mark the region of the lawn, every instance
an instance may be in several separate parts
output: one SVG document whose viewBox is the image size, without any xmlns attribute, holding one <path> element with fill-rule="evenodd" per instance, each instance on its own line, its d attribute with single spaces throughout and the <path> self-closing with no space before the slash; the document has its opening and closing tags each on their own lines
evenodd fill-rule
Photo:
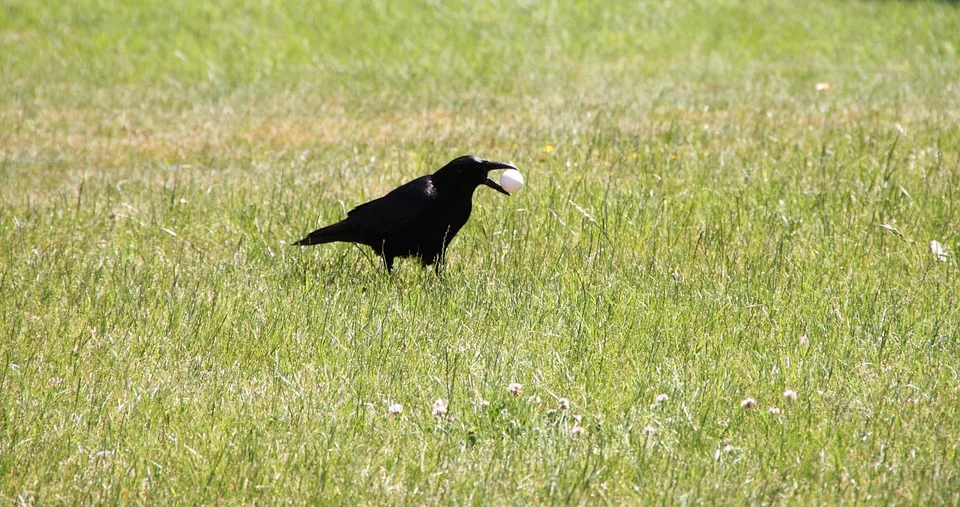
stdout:
<svg viewBox="0 0 960 507">
<path fill-rule="evenodd" d="M 4 503 L 295 504 L 844 503 L 957 504 L 960 500 L 960 154 L 960 4 L 928 1 L 396 2 L 0 0 L 0 498 Z M 472 217 L 452 245 L 444 277 L 402 259 L 389 277 L 370 252 L 345 243 L 300 249 L 287 244 L 363 202 L 467 152 L 517 164 L 528 185 L 511 197 L 478 188 Z"/>
</svg>

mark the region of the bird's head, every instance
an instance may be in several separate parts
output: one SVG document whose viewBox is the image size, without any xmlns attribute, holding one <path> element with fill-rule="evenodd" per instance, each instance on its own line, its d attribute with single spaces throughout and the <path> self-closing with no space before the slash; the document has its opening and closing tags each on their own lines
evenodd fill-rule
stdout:
<svg viewBox="0 0 960 507">
<path fill-rule="evenodd" d="M 480 185 L 485 185 L 506 195 L 511 195 L 497 183 L 488 177 L 489 171 L 500 169 L 516 169 L 513 165 L 506 163 L 491 161 L 471 155 L 467 155 L 456 158 L 434 173 L 433 177 L 438 183 L 464 188 L 471 191 Z"/>
</svg>

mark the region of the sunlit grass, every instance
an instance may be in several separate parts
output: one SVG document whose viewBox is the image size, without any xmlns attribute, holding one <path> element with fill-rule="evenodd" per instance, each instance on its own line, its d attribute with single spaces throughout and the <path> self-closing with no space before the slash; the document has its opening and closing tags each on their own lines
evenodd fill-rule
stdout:
<svg viewBox="0 0 960 507">
<path fill-rule="evenodd" d="M 644 501 L 957 503 L 958 337 L 958 124 L 960 16 L 953 4 L 924 2 L 578 4 L 424 6 L 393 2 L 365 7 L 330 2 L 290 4 L 237 1 L 228 6 L 173 2 L 7 2 L 0 14 L 0 278 L 0 496 L 10 502 L 252 503 L 257 501 L 399 503 L 635 503 Z M 360 203 L 466 152 L 517 164 L 528 185 L 511 198 L 480 188 L 471 220 L 453 243 L 446 277 L 405 261 L 388 277 L 372 255 L 350 245 L 292 248 L 288 243 Z"/>
</svg>

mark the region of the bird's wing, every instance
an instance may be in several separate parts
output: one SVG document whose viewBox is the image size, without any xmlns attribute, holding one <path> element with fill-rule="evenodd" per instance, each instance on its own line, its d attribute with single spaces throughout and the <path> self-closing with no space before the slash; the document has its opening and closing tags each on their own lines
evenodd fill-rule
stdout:
<svg viewBox="0 0 960 507">
<path fill-rule="evenodd" d="M 336 223 L 316 230 L 293 244 L 300 245 L 313 245 L 341 241 L 365 244 L 377 249 L 387 238 L 405 234 L 420 218 L 429 214 L 435 200 L 436 194 L 430 175 L 413 180 L 399 187 L 382 197 L 360 205 L 349 211 L 346 218 Z"/>
<path fill-rule="evenodd" d="M 363 230 L 365 234 L 373 236 L 380 235 L 384 236 L 402 230 L 428 212 L 436 195 L 436 191 L 429 176 L 423 176 L 401 186 L 381 197 L 357 206 L 348 212 L 348 217 L 344 221 Z"/>
</svg>

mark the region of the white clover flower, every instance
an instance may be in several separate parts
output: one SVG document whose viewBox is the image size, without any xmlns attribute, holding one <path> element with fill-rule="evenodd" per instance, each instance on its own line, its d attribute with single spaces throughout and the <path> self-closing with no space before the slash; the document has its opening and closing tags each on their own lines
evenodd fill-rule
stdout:
<svg viewBox="0 0 960 507">
<path fill-rule="evenodd" d="M 781 409 L 775 406 L 771 406 L 768 410 L 769 415 L 777 415 L 781 413 Z"/>
<path fill-rule="evenodd" d="M 585 429 L 581 426 L 579 424 L 575 424 L 571 429 L 571 435 L 576 438 L 577 437 L 581 436 L 585 431 Z"/>
<path fill-rule="evenodd" d="M 648 436 L 653 436 L 657 434 L 658 430 L 655 428 L 651 426 L 645 426 L 643 429 L 643 433 Z"/>
<path fill-rule="evenodd" d="M 510 383 L 506 389 L 515 397 L 519 397 L 523 389 L 523 385 L 518 383 Z"/>
<path fill-rule="evenodd" d="M 755 399 L 751 397 L 749 397 L 741 401 L 740 406 L 745 410 L 751 410 L 756 409 L 758 405 Z"/>
<path fill-rule="evenodd" d="M 937 240 L 932 240 L 929 245 L 930 249 L 934 256 L 937 262 L 946 262 L 947 260 L 948 254 L 943 246 Z"/>
<path fill-rule="evenodd" d="M 723 454 L 732 453 L 737 451 L 740 449 L 730 444 L 725 444 L 722 449 L 717 449 L 714 454 L 714 459 L 719 461 Z"/>
<path fill-rule="evenodd" d="M 438 398 L 434 403 L 432 412 L 433 416 L 438 418 L 447 415 L 448 406 L 447 402 L 443 398 Z"/>
<path fill-rule="evenodd" d="M 399 403 L 394 403 L 388 406 L 388 417 L 394 417 L 399 416 L 403 411 L 403 405 Z"/>
<path fill-rule="evenodd" d="M 786 389 L 783 394 L 784 398 L 788 401 L 795 401 L 797 398 L 797 392 L 793 390 L 787 389 Z"/>
<path fill-rule="evenodd" d="M 669 396 L 665 393 L 661 393 L 656 396 L 654 400 L 656 404 L 661 404 L 666 402 L 669 401 Z"/>
<path fill-rule="evenodd" d="M 564 398 L 559 398 L 558 401 L 558 408 L 562 410 L 569 410 L 570 408 L 570 402 L 568 399 Z"/>
</svg>

